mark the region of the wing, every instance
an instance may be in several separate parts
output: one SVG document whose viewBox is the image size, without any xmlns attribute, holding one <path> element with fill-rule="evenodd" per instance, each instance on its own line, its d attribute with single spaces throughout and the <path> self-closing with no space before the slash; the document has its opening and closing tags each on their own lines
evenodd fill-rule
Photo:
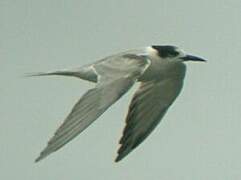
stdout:
<svg viewBox="0 0 241 180">
<path fill-rule="evenodd" d="M 74 138 L 86 128 L 95 120 L 125 93 L 136 81 L 138 77 L 142 74 L 149 64 L 147 58 L 136 56 L 128 56 L 120 56 L 104 61 L 93 67 L 98 75 L 98 82 L 95 88 L 91 89 L 83 95 L 81 99 L 76 103 L 72 110 L 63 123 L 57 130 L 53 136 L 48 143 L 46 148 L 42 151 L 40 155 L 36 160 L 37 162 L 44 158 L 53 152 L 59 149 Z"/>
<path fill-rule="evenodd" d="M 162 80 L 150 81 L 141 83 L 140 87 L 135 94 L 131 102 L 126 120 L 126 127 L 124 128 L 123 135 L 119 142 L 121 146 L 118 151 L 118 155 L 115 161 L 118 162 L 128 154 L 140 144 L 152 131 L 157 125 L 165 114 L 167 110 L 179 94 L 182 88 L 184 75 L 185 75 L 185 66 L 183 66 L 178 76 L 173 77 Z"/>
</svg>

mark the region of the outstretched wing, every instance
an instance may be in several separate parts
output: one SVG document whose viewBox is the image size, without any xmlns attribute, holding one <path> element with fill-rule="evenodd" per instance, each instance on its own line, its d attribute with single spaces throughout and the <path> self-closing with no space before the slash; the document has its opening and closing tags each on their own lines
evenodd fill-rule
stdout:
<svg viewBox="0 0 241 180">
<path fill-rule="evenodd" d="M 115 161 L 118 162 L 128 154 L 140 144 L 152 131 L 157 125 L 165 114 L 170 105 L 171 105 L 181 91 L 183 83 L 183 79 L 185 74 L 185 66 L 180 68 L 180 73 L 178 76 L 172 77 L 166 79 L 150 81 L 141 83 L 140 87 L 135 94 L 131 102 L 126 120 L 126 127 L 124 128 L 123 135 L 119 142 L 121 146 L 118 151 L 118 155 Z"/>
<path fill-rule="evenodd" d="M 36 162 L 44 158 L 53 152 L 59 149 L 74 138 L 86 128 L 94 121 L 126 92 L 128 91 L 130 87 L 134 84 L 137 79 L 144 71 L 149 65 L 149 61 L 144 57 L 139 56 L 135 55 L 125 55 L 117 57 L 112 57 L 112 59 L 106 59 L 106 61 L 102 61 L 99 63 L 92 66 L 96 72 L 98 76 L 98 82 L 95 88 L 91 89 L 86 93 L 82 97 L 75 105 L 71 112 L 67 117 L 63 123 L 57 130 L 53 136 L 48 143 L 46 148 L 42 151 L 40 155 L 36 160 Z"/>
</svg>

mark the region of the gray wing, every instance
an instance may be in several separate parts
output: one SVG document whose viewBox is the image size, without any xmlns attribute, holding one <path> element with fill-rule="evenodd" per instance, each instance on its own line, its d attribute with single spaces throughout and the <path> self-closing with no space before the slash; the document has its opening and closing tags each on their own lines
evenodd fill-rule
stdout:
<svg viewBox="0 0 241 180">
<path fill-rule="evenodd" d="M 59 149 L 74 138 L 86 128 L 94 121 L 126 92 L 128 91 L 131 86 L 135 83 L 138 77 L 142 74 L 149 64 L 149 59 L 135 55 L 126 55 L 124 56 L 112 57 L 112 59 L 108 59 L 92 66 L 98 75 L 98 82 L 95 88 L 91 89 L 82 96 L 80 100 L 76 103 L 74 107 L 61 126 L 57 130 L 53 136 L 48 143 L 46 148 L 42 151 L 40 155 L 36 160 L 36 162 L 44 158 L 53 152 Z"/>
<path fill-rule="evenodd" d="M 134 149 L 148 136 L 161 120 L 164 115 L 169 107 L 173 102 L 179 94 L 182 88 L 184 75 L 185 75 L 185 65 L 184 67 L 179 75 L 174 77 L 162 80 L 152 81 L 145 82 L 141 83 L 140 87 L 135 94 L 131 102 L 126 120 L 126 127 L 124 128 L 123 135 L 119 142 L 121 146 L 118 151 L 118 155 L 115 161 L 118 162 L 128 154 Z"/>
</svg>

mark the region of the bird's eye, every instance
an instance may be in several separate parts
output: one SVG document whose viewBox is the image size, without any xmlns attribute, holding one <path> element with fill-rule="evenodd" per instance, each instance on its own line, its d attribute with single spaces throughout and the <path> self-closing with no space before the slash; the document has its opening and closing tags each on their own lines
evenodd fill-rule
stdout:
<svg viewBox="0 0 241 180">
<path fill-rule="evenodd" d="M 153 48 L 157 50 L 160 57 L 165 58 L 175 57 L 179 55 L 179 52 L 177 51 L 175 46 L 152 46 Z"/>
<path fill-rule="evenodd" d="M 174 50 L 175 51 L 170 51 L 168 55 L 168 57 L 174 57 L 179 55 L 179 52 L 178 52 Z"/>
</svg>

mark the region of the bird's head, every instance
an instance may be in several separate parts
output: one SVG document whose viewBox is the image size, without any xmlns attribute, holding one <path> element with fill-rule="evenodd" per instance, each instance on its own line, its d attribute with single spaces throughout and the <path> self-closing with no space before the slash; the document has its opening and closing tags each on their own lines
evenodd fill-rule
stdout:
<svg viewBox="0 0 241 180">
<path fill-rule="evenodd" d="M 149 46 L 149 50 L 152 54 L 153 53 L 160 58 L 166 60 L 179 62 L 190 61 L 200 61 L 205 62 L 206 60 L 202 58 L 192 55 L 186 53 L 181 49 L 175 46 L 167 45 L 154 45 L 150 47 Z"/>
</svg>

